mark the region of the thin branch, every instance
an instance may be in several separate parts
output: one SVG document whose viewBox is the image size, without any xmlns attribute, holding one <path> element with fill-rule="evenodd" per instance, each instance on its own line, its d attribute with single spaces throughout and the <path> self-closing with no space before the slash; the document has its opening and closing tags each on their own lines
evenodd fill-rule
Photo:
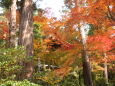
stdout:
<svg viewBox="0 0 115 86">
<path fill-rule="evenodd" d="M 39 1 L 37 0 L 33 3 L 35 4 Z"/>
</svg>

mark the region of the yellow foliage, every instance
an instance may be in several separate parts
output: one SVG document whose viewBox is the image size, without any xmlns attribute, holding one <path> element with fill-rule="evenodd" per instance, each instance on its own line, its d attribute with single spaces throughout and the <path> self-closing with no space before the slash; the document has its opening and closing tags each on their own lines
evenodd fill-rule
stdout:
<svg viewBox="0 0 115 86">
<path fill-rule="evenodd" d="M 39 44 L 38 40 L 34 40 L 34 49 L 36 49 L 40 47 L 40 42 Z"/>
<path fill-rule="evenodd" d="M 104 69 L 104 68 L 95 62 L 92 62 L 94 63 L 90 63 L 92 64 L 92 68 L 93 70 L 91 71 L 103 71 Z"/>
</svg>

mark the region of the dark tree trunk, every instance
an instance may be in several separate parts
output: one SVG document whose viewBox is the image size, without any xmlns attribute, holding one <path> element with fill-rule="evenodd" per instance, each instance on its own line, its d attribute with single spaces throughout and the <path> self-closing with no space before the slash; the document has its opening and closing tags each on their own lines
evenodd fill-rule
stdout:
<svg viewBox="0 0 115 86">
<path fill-rule="evenodd" d="M 83 72 L 84 82 L 86 86 L 93 86 L 92 78 L 91 74 L 91 70 L 89 61 L 87 53 L 88 52 L 84 49 L 82 54 L 83 62 Z"/>
<path fill-rule="evenodd" d="M 19 11 L 21 15 L 22 13 L 22 12 L 24 5 L 24 0 L 21 0 L 20 3 L 20 8 Z"/>
<path fill-rule="evenodd" d="M 10 23 L 9 28 L 10 26 L 9 33 L 9 43 L 10 47 L 15 47 L 17 43 L 16 35 L 17 31 L 16 24 L 16 9 L 17 5 L 16 4 L 17 0 L 12 0 L 12 3 L 10 9 L 10 20 L 9 25 Z"/>
<path fill-rule="evenodd" d="M 20 31 L 19 30 L 20 34 L 19 41 L 19 45 L 25 46 L 24 47 L 26 50 L 26 54 L 27 58 L 32 58 L 33 56 L 33 1 L 31 0 L 24 0 L 22 12 L 21 16 Z M 24 71 L 21 76 L 23 77 L 21 77 L 22 79 L 29 78 L 32 76 L 33 70 L 32 60 L 30 61 L 29 61 L 25 63 L 23 63 L 24 65 L 24 70 L 22 71 Z"/>
</svg>

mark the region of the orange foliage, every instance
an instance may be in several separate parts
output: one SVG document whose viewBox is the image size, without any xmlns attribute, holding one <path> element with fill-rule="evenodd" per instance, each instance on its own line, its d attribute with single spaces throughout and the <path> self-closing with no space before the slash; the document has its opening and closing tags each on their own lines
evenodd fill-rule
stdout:
<svg viewBox="0 0 115 86">
<path fill-rule="evenodd" d="M 90 47 L 89 48 L 89 49 L 94 50 L 98 49 L 98 50 L 102 52 L 106 52 L 114 48 L 112 45 L 114 44 L 115 38 L 114 39 L 115 35 L 114 37 L 115 30 L 113 29 L 109 29 L 109 27 L 107 31 L 97 30 L 98 31 L 94 33 L 96 34 L 92 36 L 89 36 L 87 41 Z"/>
<path fill-rule="evenodd" d="M 98 52 L 94 52 L 99 56 L 101 57 L 97 58 L 99 57 L 95 58 L 96 57 L 90 58 L 90 60 L 98 63 L 102 63 L 106 61 L 106 62 L 110 62 L 115 61 L 115 54 L 110 51 L 115 49 L 115 46 L 113 46 L 115 41 L 115 35 L 114 37 L 115 30 L 110 27 L 110 29 L 109 27 L 107 31 L 100 31 L 102 30 L 97 31 L 95 35 L 91 36 L 89 36 L 87 41 L 88 43 L 88 50 L 91 50 L 91 52 L 96 51 Z M 107 58 L 104 58 L 102 54 L 105 53 L 107 54 Z"/>
<path fill-rule="evenodd" d="M 83 0 L 74 0 L 75 6 L 75 7 L 71 9 L 71 17 L 69 21 L 67 22 L 71 22 L 73 24 L 79 23 L 81 21 L 88 22 L 86 23 L 94 24 L 98 26 L 101 25 L 105 25 L 107 27 L 115 24 L 115 19 L 114 17 L 115 13 L 114 9 L 115 11 L 114 7 L 115 9 L 115 1 L 113 0 L 87 0 L 87 2 L 86 2 Z M 73 3 L 72 0 L 68 0 L 72 2 L 70 3 Z M 109 7 L 112 6 L 111 8 Z"/>
<path fill-rule="evenodd" d="M 68 38 L 72 39 L 71 38 L 71 34 L 75 32 L 75 31 L 76 30 L 72 29 L 65 28 L 63 32 L 61 29 L 61 27 L 63 27 L 66 23 L 67 22 L 63 22 L 55 20 L 55 18 L 53 18 L 49 19 L 43 16 L 41 16 L 37 15 L 39 16 L 34 16 L 34 22 L 39 22 L 37 23 L 41 24 L 41 28 L 43 32 L 46 36 L 50 36 L 49 39 L 44 40 L 44 43 L 45 41 L 48 45 L 48 43 L 51 44 L 53 44 L 51 42 L 53 41 L 51 40 L 56 40 L 57 44 L 60 44 L 61 45 L 63 49 L 67 50 L 71 49 L 76 45 L 67 42 Z"/>
<path fill-rule="evenodd" d="M 88 43 L 90 43 L 90 45 L 94 43 L 94 44 L 91 48 L 90 46 L 91 51 L 92 49 L 96 50 L 97 49 L 101 51 L 102 52 L 106 52 L 112 49 L 112 39 L 108 37 L 105 35 L 106 36 L 102 35 L 94 35 L 96 36 L 92 36 L 88 38 Z"/>
<path fill-rule="evenodd" d="M 1 22 L 0 23 L 0 39 L 6 39 L 8 36 L 8 31 L 9 33 L 8 28 L 7 22 L 3 22 L 5 21 Z"/>
<path fill-rule="evenodd" d="M 72 69 L 73 68 L 66 66 L 68 67 L 63 67 L 59 69 L 56 69 L 54 72 L 56 75 L 57 76 L 63 77 L 67 75 Z"/>
</svg>

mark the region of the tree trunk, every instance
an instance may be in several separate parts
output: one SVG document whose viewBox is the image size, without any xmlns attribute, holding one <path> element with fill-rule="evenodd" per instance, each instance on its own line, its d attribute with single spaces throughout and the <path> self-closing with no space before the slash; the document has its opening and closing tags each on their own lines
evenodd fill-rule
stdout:
<svg viewBox="0 0 115 86">
<path fill-rule="evenodd" d="M 83 52 L 82 52 L 83 66 L 83 70 L 84 84 L 87 86 L 93 86 L 93 83 L 91 74 L 90 61 L 89 63 L 88 53 L 86 47 L 86 41 L 87 37 L 85 36 L 87 36 L 85 31 L 85 27 L 83 27 L 81 27 L 85 25 L 82 23 L 80 24 L 82 24 L 80 29 L 81 36 L 82 40 Z"/>
<path fill-rule="evenodd" d="M 105 84 L 108 85 L 109 84 L 108 79 L 108 74 L 107 65 L 107 61 L 105 59 L 104 66 L 104 72 L 105 80 Z M 104 53 L 104 58 L 107 59 L 106 53 Z"/>
<path fill-rule="evenodd" d="M 82 56 L 83 62 L 83 70 L 84 84 L 87 86 L 93 86 L 93 83 L 91 74 L 91 70 L 89 61 L 88 57 L 87 52 L 84 48 L 83 50 Z"/>
<path fill-rule="evenodd" d="M 24 4 L 21 16 L 20 31 L 19 44 L 23 46 L 25 46 L 23 47 L 27 50 L 26 51 L 27 58 L 32 58 L 33 56 L 33 1 L 31 0 L 24 0 L 24 2 L 23 6 Z M 28 63 L 23 63 L 24 65 L 24 73 L 22 73 L 23 78 L 22 76 L 21 78 L 25 79 L 26 78 L 30 78 L 32 76 L 33 70 L 32 60 L 30 61 L 26 62 Z"/>
<path fill-rule="evenodd" d="M 17 31 L 16 24 L 16 9 L 17 5 L 16 4 L 17 0 L 12 0 L 12 2 L 10 10 L 10 24 L 9 28 L 10 26 L 9 33 L 9 39 L 10 47 L 15 47 L 17 43 L 16 35 Z"/>
</svg>

